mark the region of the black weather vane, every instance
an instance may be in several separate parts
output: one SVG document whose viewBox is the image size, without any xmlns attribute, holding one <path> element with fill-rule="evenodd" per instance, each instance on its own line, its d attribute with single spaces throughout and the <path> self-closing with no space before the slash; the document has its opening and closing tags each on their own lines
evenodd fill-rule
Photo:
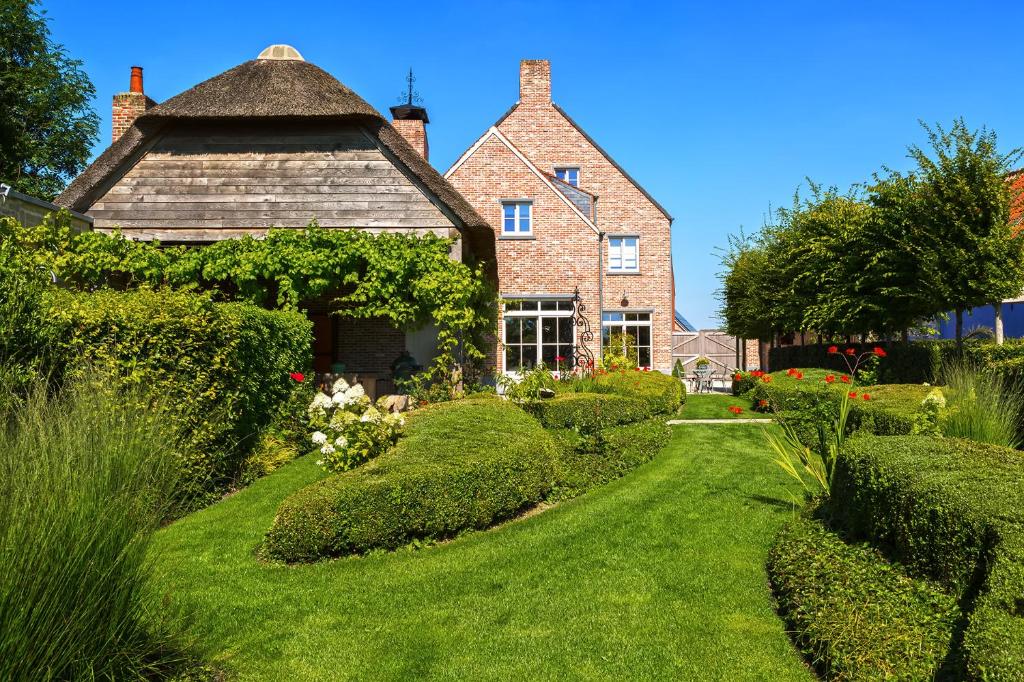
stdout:
<svg viewBox="0 0 1024 682">
<path fill-rule="evenodd" d="M 418 92 L 414 91 L 414 84 L 416 80 L 413 74 L 412 68 L 411 67 L 406 78 L 407 82 L 407 92 L 399 96 L 399 101 L 405 101 L 407 106 L 412 106 L 421 103 L 422 99 Z"/>
</svg>

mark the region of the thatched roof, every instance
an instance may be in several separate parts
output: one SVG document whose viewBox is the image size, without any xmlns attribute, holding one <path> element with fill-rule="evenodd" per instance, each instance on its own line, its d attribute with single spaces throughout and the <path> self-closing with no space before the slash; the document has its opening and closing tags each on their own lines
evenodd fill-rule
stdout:
<svg viewBox="0 0 1024 682">
<path fill-rule="evenodd" d="M 494 259 L 494 231 L 462 196 L 369 104 L 353 91 L 322 69 L 305 61 L 295 52 L 296 57 L 266 57 L 246 62 L 205 81 L 148 110 L 116 141 L 95 160 L 55 201 L 58 205 L 82 212 L 88 211 L 110 179 L 127 170 L 142 155 L 148 142 L 169 124 L 193 121 L 276 119 L 320 121 L 343 120 L 359 123 L 378 139 L 462 224 L 471 251 L 484 259 Z"/>
</svg>

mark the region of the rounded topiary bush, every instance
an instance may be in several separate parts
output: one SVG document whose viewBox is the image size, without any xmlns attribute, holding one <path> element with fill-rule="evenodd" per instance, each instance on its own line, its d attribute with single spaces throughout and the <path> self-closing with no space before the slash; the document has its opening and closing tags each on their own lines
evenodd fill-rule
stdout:
<svg viewBox="0 0 1024 682">
<path fill-rule="evenodd" d="M 634 371 L 619 371 L 597 374 L 594 379 L 596 384 L 607 388 L 615 393 L 640 399 L 647 403 L 651 414 L 669 414 L 678 411 L 685 400 L 685 385 L 679 378 L 653 371 Z"/>
<path fill-rule="evenodd" d="M 439 404 L 409 414 L 405 437 L 389 452 L 360 468 L 322 480 L 294 493 L 282 503 L 263 547 L 266 557 L 292 562 L 312 561 L 326 557 L 396 548 L 415 540 L 447 538 L 469 529 L 485 528 L 539 502 L 551 487 L 556 451 L 553 439 L 534 418 L 509 402 L 498 399 L 476 399 Z"/>
</svg>

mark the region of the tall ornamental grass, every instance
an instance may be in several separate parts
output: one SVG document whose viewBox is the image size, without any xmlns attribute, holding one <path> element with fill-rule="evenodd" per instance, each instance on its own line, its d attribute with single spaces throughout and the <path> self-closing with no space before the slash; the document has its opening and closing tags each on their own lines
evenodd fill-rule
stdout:
<svg viewBox="0 0 1024 682">
<path fill-rule="evenodd" d="M 945 436 L 963 438 L 986 443 L 1016 448 L 1022 444 L 1020 432 L 1024 394 L 1019 383 L 990 370 L 979 368 L 963 360 L 944 363 L 942 370 L 942 377 L 947 387 L 947 409 L 941 422 L 942 431 Z"/>
<path fill-rule="evenodd" d="M 177 438 L 169 432 L 160 410 L 137 393 L 114 392 L 101 377 L 94 375 L 52 397 L 42 385 L 35 386 L 21 403 L 0 415 L 0 680 L 154 678 L 180 666 L 181 660 L 166 618 L 149 613 L 145 591 L 153 567 L 146 550 L 171 498 L 178 472 L 174 449 Z"/>
</svg>

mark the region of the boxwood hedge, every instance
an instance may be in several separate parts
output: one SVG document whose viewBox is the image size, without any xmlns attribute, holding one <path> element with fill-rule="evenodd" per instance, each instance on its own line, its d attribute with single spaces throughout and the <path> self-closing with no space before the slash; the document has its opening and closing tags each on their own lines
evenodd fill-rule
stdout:
<svg viewBox="0 0 1024 682">
<path fill-rule="evenodd" d="M 817 520 L 808 516 L 795 519 L 782 529 L 769 552 L 768 572 L 782 614 L 805 656 L 813 662 L 826 679 L 887 680 L 932 680 L 943 671 L 960 613 L 956 598 L 929 581 L 909 578 L 899 566 L 889 563 L 868 545 L 847 543 Z"/>
<path fill-rule="evenodd" d="M 592 434 L 611 426 L 636 422 L 651 416 L 651 403 L 640 398 L 612 393 L 563 393 L 549 399 L 538 401 L 530 405 L 529 409 L 546 428 L 564 428 L 573 430 L 583 434 Z"/>
<path fill-rule="evenodd" d="M 685 400 L 685 384 L 678 378 L 655 371 L 618 371 L 596 374 L 593 381 L 599 386 L 606 387 L 615 393 L 632 397 L 645 401 L 649 405 L 649 414 L 669 414 L 677 412 Z"/>
<path fill-rule="evenodd" d="M 415 540 L 448 538 L 466 530 L 485 528 L 540 501 L 549 489 L 554 476 L 556 449 L 553 439 L 534 418 L 506 400 L 481 398 L 433 405 L 409 414 L 405 435 L 391 451 L 356 469 L 319 481 L 290 495 L 281 505 L 263 546 L 266 557 L 292 562 L 317 560 L 326 557 L 396 548 Z"/>
<path fill-rule="evenodd" d="M 671 435 L 671 429 L 661 417 L 632 424 L 611 427 L 589 436 L 567 429 L 558 429 L 551 432 L 560 447 L 555 469 L 555 480 L 551 494 L 551 498 L 566 499 L 582 494 L 588 490 L 621 477 L 650 460 L 663 448 Z"/>
<path fill-rule="evenodd" d="M 1024 468 L 1024 458 L 1015 450 L 962 440 L 917 436 L 877 437 L 860 436 L 849 441 L 837 464 L 830 507 L 835 520 L 851 537 L 867 539 L 918 575 L 940 582 L 961 599 L 968 620 L 960 653 L 969 679 L 1018 680 L 1024 678 Z"/>
<path fill-rule="evenodd" d="M 41 310 L 48 368 L 56 378 L 71 375 L 91 364 L 111 370 L 127 385 L 142 385 L 166 397 L 172 419 L 179 421 L 188 438 L 183 455 L 182 496 L 194 507 L 212 498 L 239 474 L 242 460 L 256 442 L 256 434 L 271 421 L 295 389 L 288 373 L 307 369 L 311 361 L 311 323 L 299 313 L 266 310 L 247 303 L 215 303 L 206 294 L 148 290 L 77 293 L 54 289 L 46 291 Z"/>
</svg>

